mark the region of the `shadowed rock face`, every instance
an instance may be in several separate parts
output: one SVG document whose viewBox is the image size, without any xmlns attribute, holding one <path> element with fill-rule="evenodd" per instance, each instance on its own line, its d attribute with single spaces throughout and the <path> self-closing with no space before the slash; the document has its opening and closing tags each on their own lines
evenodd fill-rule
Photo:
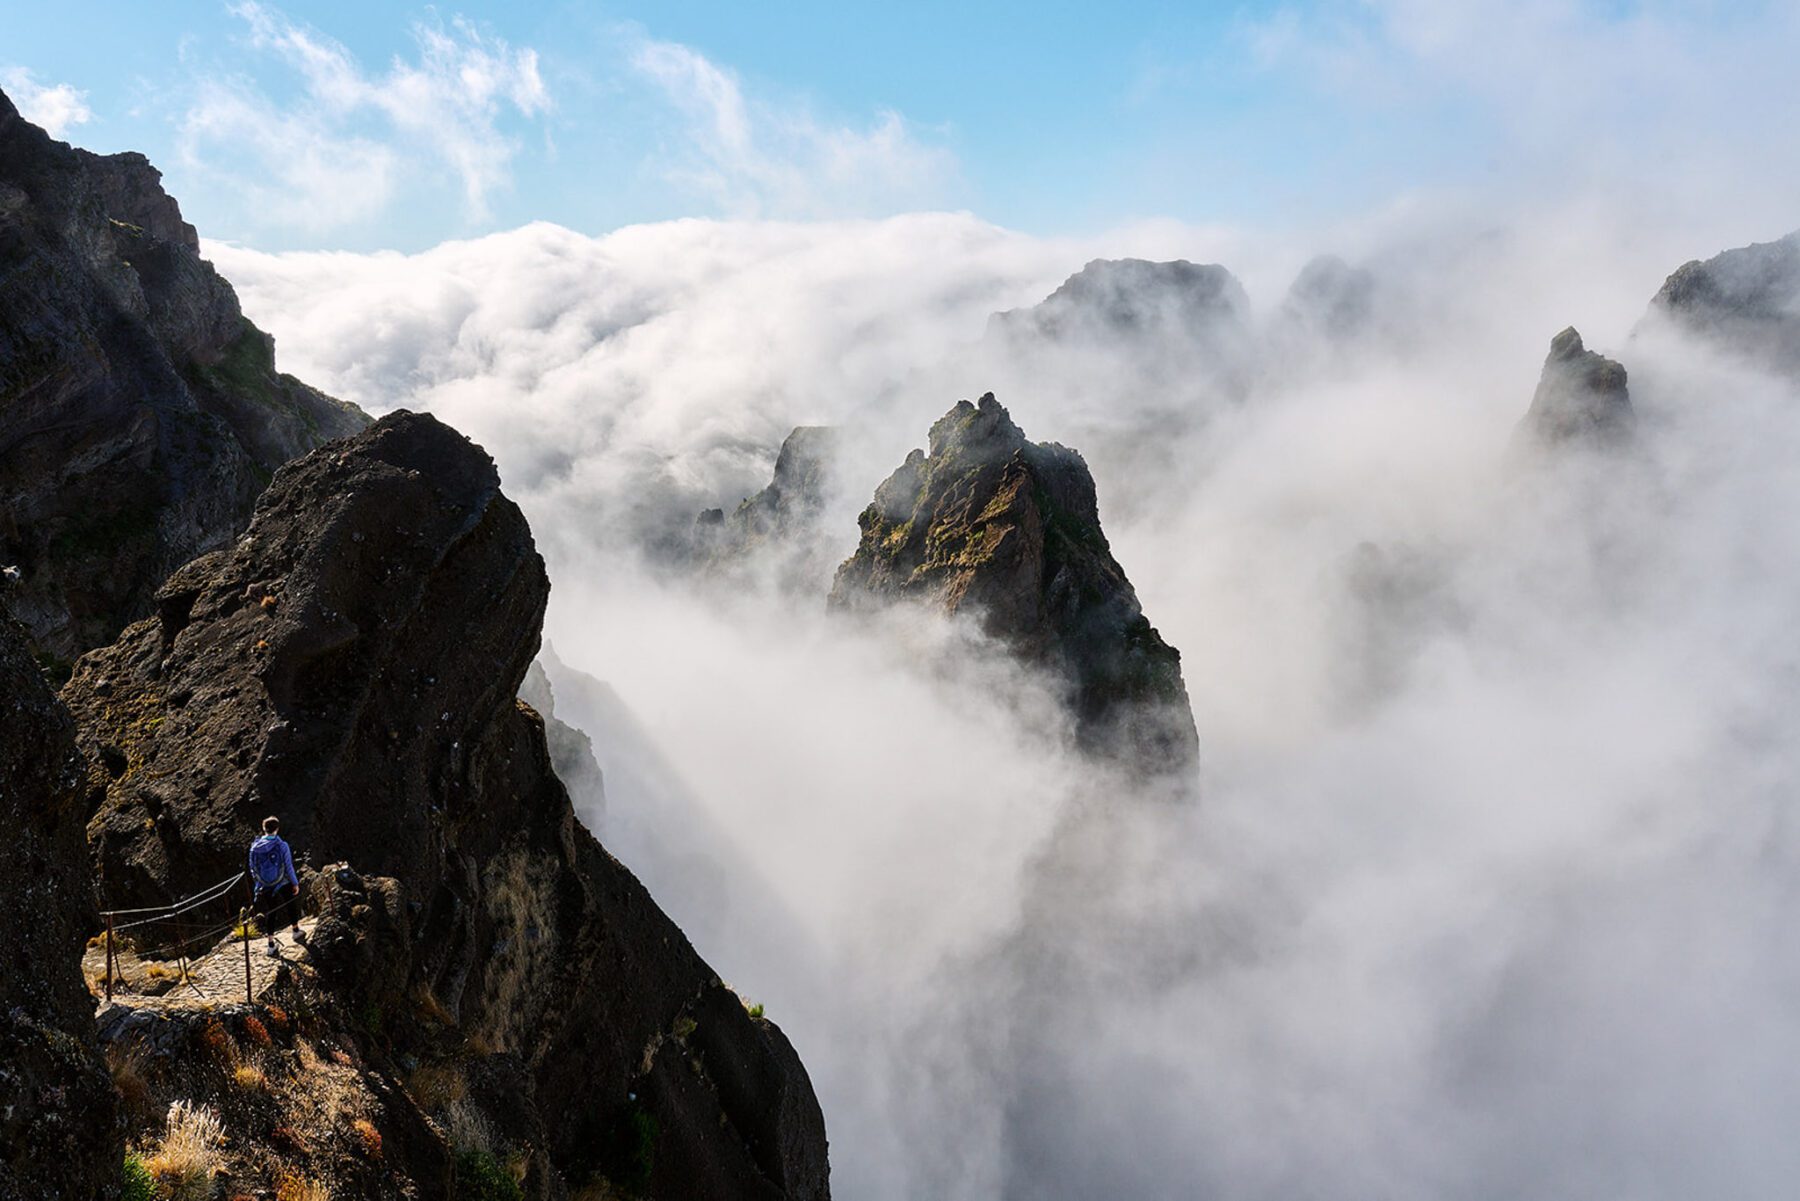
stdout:
<svg viewBox="0 0 1800 1201">
<path fill-rule="evenodd" d="M 1635 425 L 1635 414 L 1628 395 L 1626 369 L 1616 361 L 1584 348 L 1580 335 L 1572 326 L 1554 337 L 1531 405 L 1519 426 L 1519 437 L 1541 445 L 1577 444 L 1596 447 L 1617 446 L 1629 438 Z"/>
<path fill-rule="evenodd" d="M 1100 528 L 1094 482 L 1079 453 L 1054 444 L 1029 442 L 991 393 L 974 405 L 963 400 L 930 429 L 929 454 L 917 450 L 881 485 L 860 519 L 862 543 L 837 572 L 830 603 L 849 610 L 909 599 L 979 616 L 986 630 L 1021 655 L 1065 675 L 1080 742 L 1090 751 L 1148 776 L 1187 776 L 1196 767 L 1197 739 L 1177 652 L 1152 628 Z"/>
<path fill-rule="evenodd" d="M 0 839 L 0 943 L 7 951 L 6 971 L 0 975 L 0 1201 L 89 1201 L 117 1177 L 122 1153 L 112 1083 L 96 1052 L 92 1005 L 80 968 L 83 941 L 98 923 L 82 834 L 85 765 L 75 747 L 73 722 L 45 685 L 20 626 L 0 614 L 0 815 L 6 836 Z"/>
<path fill-rule="evenodd" d="M 198 238 L 141 154 L 98 156 L 56 142 L 30 123 L 0 94 L 0 565 L 17 565 L 22 576 L 8 601 L 41 648 L 64 659 L 111 639 L 126 622 L 148 614 L 154 589 L 171 570 L 194 555 L 221 546 L 244 527 L 256 496 L 280 463 L 367 423 L 366 415 L 274 371 L 272 340 L 243 317 L 234 292 L 198 254 Z"/>
<path fill-rule="evenodd" d="M 396 1007 L 424 988 L 509 1070 L 490 1107 L 517 1143 L 542 1150 L 532 1196 L 547 1196 L 616 1171 L 621 1131 L 654 1144 L 632 1167 L 649 1197 L 826 1197 L 824 1125 L 804 1069 L 776 1026 L 750 1016 L 630 874 L 574 819 L 568 795 L 552 770 L 542 718 L 514 698 L 536 651 L 549 585 L 522 514 L 500 491 L 494 464 L 480 449 L 432 418 L 401 412 L 281 469 L 242 539 L 181 569 L 157 594 L 157 616 L 129 627 L 115 645 L 84 657 L 64 693 L 104 778 L 105 798 L 89 827 L 90 846 L 111 903 L 164 899 L 236 872 L 261 816 L 277 813 L 297 852 L 316 862 L 347 860 L 388 902 L 377 928 L 357 934 L 335 917 L 320 926 L 320 969 L 346 989 Z"/>
<path fill-rule="evenodd" d="M 760 569 L 769 571 L 777 581 L 795 589 L 818 589 L 832 564 L 816 562 L 816 538 L 836 465 L 837 431 L 830 427 L 797 426 L 780 447 L 770 484 L 728 514 L 719 508 L 701 512 L 694 526 L 694 552 L 701 566 L 729 577 Z"/>
<path fill-rule="evenodd" d="M 1670 275 L 1651 303 L 1650 314 L 1765 367 L 1793 377 L 1800 377 L 1800 234 L 1799 230 L 1779 240 L 1725 251 L 1706 261 L 1691 261 Z"/>
</svg>

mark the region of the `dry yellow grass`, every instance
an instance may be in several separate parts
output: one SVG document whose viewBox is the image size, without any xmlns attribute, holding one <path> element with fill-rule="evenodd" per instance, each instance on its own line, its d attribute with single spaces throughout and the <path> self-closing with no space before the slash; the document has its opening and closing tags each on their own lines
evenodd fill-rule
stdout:
<svg viewBox="0 0 1800 1201">
<path fill-rule="evenodd" d="M 214 1176 L 222 1166 L 220 1151 L 223 1140 L 223 1128 L 217 1113 L 208 1107 L 176 1100 L 168 1110 L 164 1135 L 152 1152 L 142 1163 L 168 1201 L 203 1201 L 211 1196 Z"/>
<path fill-rule="evenodd" d="M 244 1063 L 239 1065 L 234 1069 L 233 1076 L 234 1081 L 239 1088 L 249 1092 L 263 1089 L 267 1085 L 266 1075 L 262 1070 L 253 1064 Z"/>
<path fill-rule="evenodd" d="M 421 984 L 415 992 L 414 997 L 416 1012 L 420 1018 L 445 1026 L 453 1026 L 457 1024 L 454 1017 L 442 1003 L 428 984 Z"/>
<path fill-rule="evenodd" d="M 482 1114 L 472 1105 L 465 1101 L 458 1101 L 449 1106 L 444 1116 L 444 1132 L 452 1146 L 459 1151 L 474 1150 L 494 1154 L 499 1144 L 492 1128 Z"/>
<path fill-rule="evenodd" d="M 331 1190 L 324 1184 L 293 1172 L 283 1173 L 277 1183 L 276 1192 L 277 1201 L 332 1201 Z"/>
<path fill-rule="evenodd" d="M 135 1121 L 147 1121 L 153 1116 L 152 1097 L 146 1074 L 149 1065 L 150 1055 L 147 1045 L 138 1039 L 128 1043 L 115 1041 L 107 1046 L 105 1056 L 114 1086 L 130 1117 Z"/>
<path fill-rule="evenodd" d="M 354 1130 L 362 1144 L 365 1154 L 372 1159 L 379 1159 L 382 1155 L 382 1139 L 379 1131 L 371 1121 L 365 1118 L 358 1118 L 352 1124 Z"/>
<path fill-rule="evenodd" d="M 429 1112 L 443 1111 L 463 1098 L 466 1093 L 466 1080 L 460 1069 L 453 1064 L 421 1065 L 406 1078 L 405 1087 L 420 1107 Z"/>
</svg>

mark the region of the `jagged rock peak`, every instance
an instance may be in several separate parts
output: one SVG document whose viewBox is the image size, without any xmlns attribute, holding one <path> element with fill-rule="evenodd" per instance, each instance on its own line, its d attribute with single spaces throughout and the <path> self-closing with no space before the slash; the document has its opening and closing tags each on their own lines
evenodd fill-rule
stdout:
<svg viewBox="0 0 1800 1201">
<path fill-rule="evenodd" d="M 244 317 L 233 290 L 199 254 L 199 240 L 147 160 L 135 153 L 98 156 L 51 139 L 0 96 L 0 327 L 0 551 L 0 562 L 21 568 L 11 606 L 39 645 L 63 660 L 114 637 L 125 622 L 148 614 L 154 589 L 176 565 L 228 541 L 245 525 L 256 495 L 283 461 L 367 423 L 366 415 L 274 370 L 272 340 Z"/>
<path fill-rule="evenodd" d="M 1778 240 L 1727 250 L 1706 261 L 1690 261 L 1669 276 L 1650 304 L 1651 314 L 1773 370 L 1800 377 L 1800 230 Z"/>
<path fill-rule="evenodd" d="M 1554 336 L 1530 407 L 1520 424 L 1520 434 L 1541 445 L 1580 444 L 1595 447 L 1615 446 L 1629 438 L 1636 422 L 1629 396 L 1626 370 L 1620 363 L 1585 348 L 1578 332 L 1571 326 Z"/>
<path fill-rule="evenodd" d="M 1247 321 L 1250 302 L 1240 283 L 1225 267 L 1215 264 L 1196 264 L 1183 260 L 1156 262 L 1137 259 L 1095 260 L 1088 263 L 1036 306 L 996 314 L 993 324 L 1003 332 L 1031 332 L 1056 339 L 1155 337 L 1209 332 L 1220 326 L 1235 327 Z"/>
<path fill-rule="evenodd" d="M 857 551 L 839 567 L 830 598 L 834 608 L 858 609 L 909 599 L 976 616 L 987 632 L 1026 659 L 1058 672 L 1067 682 L 1067 697 L 1082 747 L 1100 757 L 1146 776 L 1185 777 L 1193 773 L 1198 742 L 1176 651 L 1152 628 L 1101 529 L 1093 477 L 1078 452 L 1052 443 L 1032 443 L 990 392 L 975 403 L 961 401 L 931 427 L 928 452 L 915 450 L 881 486 L 859 519 L 862 535 Z"/>
<path fill-rule="evenodd" d="M 432 1121 L 448 1130 L 447 1103 L 400 1087 L 413 1062 L 452 1073 L 501 1143 L 523 1157 L 526 1197 L 546 1201 L 585 1186 L 655 1198 L 737 1196 L 824 1199 L 828 1193 L 824 1124 L 804 1069 L 778 1027 L 748 1012 L 634 878 L 581 825 L 553 768 L 543 719 L 516 695 L 538 648 L 549 583 L 522 513 L 501 491 L 493 460 L 464 437 L 428 416 L 399 411 L 278 471 L 243 538 L 182 568 L 157 594 L 157 616 L 130 626 L 115 645 L 84 656 L 64 692 L 105 795 L 89 828 L 89 845 L 110 903 L 123 905 L 180 896 L 237 871 L 260 817 L 273 812 L 303 862 L 345 861 L 351 873 L 331 885 L 313 949 L 326 1009 L 408 1015 L 428 996 L 435 1023 L 455 1030 L 449 1043 L 411 1019 L 357 1037 L 391 1116 L 437 1105 Z M 392 1146 L 385 1170 L 436 1181 L 451 1151 L 427 1132 L 414 1150 Z"/>
<path fill-rule="evenodd" d="M 734 579 L 759 571 L 789 588 L 817 593 L 833 562 L 819 557 L 820 521 L 834 483 L 839 445 L 838 430 L 824 426 L 799 426 L 792 431 L 780 446 L 770 483 L 754 495 L 743 499 L 729 514 L 722 508 L 704 510 L 697 516 L 692 533 L 692 554 L 700 568 Z"/>
<path fill-rule="evenodd" d="M 728 516 L 721 513 L 710 523 L 724 525 L 731 548 L 740 552 L 764 538 L 798 532 L 817 517 L 823 506 L 837 449 L 837 430 L 822 426 L 798 426 L 786 437 L 778 453 L 771 482 L 757 494 L 747 498 Z"/>
</svg>

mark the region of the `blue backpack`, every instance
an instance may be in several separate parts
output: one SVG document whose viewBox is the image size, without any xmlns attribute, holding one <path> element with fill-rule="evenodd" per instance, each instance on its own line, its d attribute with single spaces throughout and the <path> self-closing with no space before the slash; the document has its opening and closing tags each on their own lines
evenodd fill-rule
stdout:
<svg viewBox="0 0 1800 1201">
<path fill-rule="evenodd" d="M 253 843 L 249 853 L 249 861 L 252 873 L 259 887 L 268 888 L 284 882 L 287 872 L 283 856 L 281 852 L 282 840 L 276 835 L 262 835 Z"/>
</svg>

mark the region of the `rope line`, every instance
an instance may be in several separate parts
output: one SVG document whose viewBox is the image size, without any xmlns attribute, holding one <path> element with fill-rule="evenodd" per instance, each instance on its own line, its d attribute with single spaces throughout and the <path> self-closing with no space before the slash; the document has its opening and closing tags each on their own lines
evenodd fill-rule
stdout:
<svg viewBox="0 0 1800 1201">
<path fill-rule="evenodd" d="M 164 906 L 130 909 L 103 910 L 99 913 L 101 917 L 133 916 L 139 914 L 156 914 L 165 917 L 171 917 L 216 898 L 244 879 L 247 873 L 241 871 L 234 876 L 182 899 Z M 127 929 L 159 918 L 150 918 L 114 928 Z"/>
</svg>

